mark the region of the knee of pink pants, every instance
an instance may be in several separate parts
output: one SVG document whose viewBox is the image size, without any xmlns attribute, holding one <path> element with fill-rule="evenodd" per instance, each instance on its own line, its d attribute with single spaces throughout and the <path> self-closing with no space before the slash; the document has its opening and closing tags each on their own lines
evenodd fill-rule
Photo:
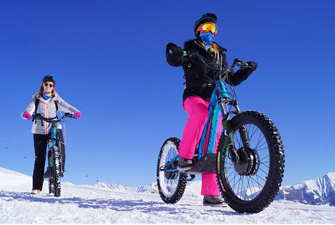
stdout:
<svg viewBox="0 0 335 225">
<path fill-rule="evenodd" d="M 198 96 L 191 96 L 185 100 L 184 105 L 185 110 L 188 114 L 189 117 L 183 132 L 183 136 L 181 142 L 179 146 L 179 155 L 183 157 L 183 158 L 192 159 L 195 152 L 195 149 L 201 137 L 208 115 L 208 110 L 209 102 L 205 100 Z"/>
</svg>

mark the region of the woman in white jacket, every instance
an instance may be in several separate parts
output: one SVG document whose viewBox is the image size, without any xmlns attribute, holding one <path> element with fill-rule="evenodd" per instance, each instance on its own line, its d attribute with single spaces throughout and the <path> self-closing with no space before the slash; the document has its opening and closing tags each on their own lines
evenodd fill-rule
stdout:
<svg viewBox="0 0 335 225">
<path fill-rule="evenodd" d="M 79 118 L 81 116 L 81 112 L 74 107 L 65 102 L 54 90 L 55 86 L 55 79 L 51 76 L 45 76 L 42 80 L 42 84 L 40 88 L 40 92 L 34 94 L 31 100 L 26 108 L 22 114 L 22 117 L 30 120 L 33 113 L 38 114 L 46 118 L 55 118 L 58 111 L 61 111 L 71 113 L 75 115 L 75 118 Z M 49 169 L 44 176 L 44 171 L 46 155 L 47 144 L 50 137 L 51 123 L 39 120 L 38 120 L 33 122 L 32 132 L 34 136 L 35 159 L 33 177 L 33 186 L 31 194 L 39 194 L 42 189 L 43 185 L 43 176 L 47 177 L 50 172 Z M 65 163 L 65 147 L 62 143 L 61 149 L 63 156 L 63 167 Z M 61 129 L 56 129 L 61 139 L 63 139 Z M 64 143 L 64 141 L 62 140 L 59 142 Z"/>
</svg>

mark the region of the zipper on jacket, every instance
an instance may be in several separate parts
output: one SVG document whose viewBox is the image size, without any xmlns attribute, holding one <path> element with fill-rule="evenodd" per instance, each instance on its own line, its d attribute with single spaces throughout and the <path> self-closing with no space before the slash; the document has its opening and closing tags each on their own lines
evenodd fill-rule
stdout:
<svg viewBox="0 0 335 225">
<path fill-rule="evenodd" d="M 46 121 L 45 122 L 45 134 L 48 134 L 47 130 L 48 132 L 48 125 Z M 48 118 L 48 104 L 47 102 L 45 108 L 46 106 L 46 113 L 45 118 Z"/>
</svg>

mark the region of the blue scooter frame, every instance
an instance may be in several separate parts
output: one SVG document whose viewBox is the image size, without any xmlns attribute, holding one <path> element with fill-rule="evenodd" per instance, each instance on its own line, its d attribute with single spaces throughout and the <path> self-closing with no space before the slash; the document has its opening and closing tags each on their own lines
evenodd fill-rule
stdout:
<svg viewBox="0 0 335 225">
<path fill-rule="evenodd" d="M 220 78 L 216 82 L 216 87 L 212 94 L 209 106 L 208 118 L 205 125 L 198 147 L 198 161 L 206 154 L 210 153 L 214 153 L 214 149 L 216 140 L 217 132 L 220 119 L 220 114 L 224 118 L 226 118 L 226 111 L 224 108 L 224 104 L 220 102 L 223 99 L 227 99 L 228 97 L 227 91 L 223 82 Z M 170 172 L 177 172 L 180 171 L 176 168 L 169 168 L 180 156 L 178 153 L 165 167 L 165 171 Z M 208 146 L 203 145 L 208 138 Z M 208 128 L 210 129 L 208 133 Z M 206 135 L 209 134 L 209 137 Z"/>
</svg>

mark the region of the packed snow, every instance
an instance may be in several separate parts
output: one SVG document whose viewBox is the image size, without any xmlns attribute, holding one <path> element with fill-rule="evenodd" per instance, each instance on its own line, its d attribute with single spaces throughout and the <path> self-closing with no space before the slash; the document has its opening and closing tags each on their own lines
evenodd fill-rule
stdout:
<svg viewBox="0 0 335 225">
<path fill-rule="evenodd" d="M 223 208 L 203 207 L 200 192 L 201 181 L 197 181 L 189 184 L 183 197 L 177 204 L 165 204 L 160 198 L 153 185 L 145 188 L 126 188 L 116 185 L 108 185 L 100 183 L 94 186 L 84 185 L 75 185 L 67 182 L 62 184 L 62 192 L 61 197 L 57 198 L 47 192 L 47 182 L 45 182 L 43 192 L 39 195 L 30 195 L 32 178 L 0 167 L 0 223 L 70 223 L 74 224 L 81 223 L 171 223 L 175 224 L 224 223 L 232 224 L 237 223 L 249 224 L 262 223 L 271 224 L 322 223 L 335 224 L 335 207 L 327 205 L 310 205 L 284 200 L 276 200 L 265 210 L 257 214 L 240 214 L 228 207 Z"/>
</svg>

